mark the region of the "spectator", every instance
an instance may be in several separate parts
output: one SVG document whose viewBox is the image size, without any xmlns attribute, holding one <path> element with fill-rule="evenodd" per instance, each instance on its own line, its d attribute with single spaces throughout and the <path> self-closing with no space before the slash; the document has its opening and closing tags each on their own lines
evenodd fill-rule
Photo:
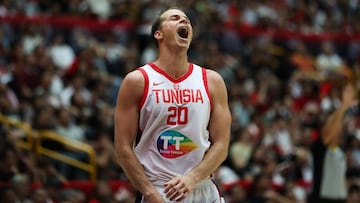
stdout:
<svg viewBox="0 0 360 203">
<path fill-rule="evenodd" d="M 115 201 L 115 196 L 107 181 L 103 181 L 101 180 L 97 182 L 94 189 L 94 198 L 89 202 L 93 203 L 117 203 L 116 199 Z"/>
<path fill-rule="evenodd" d="M 0 197 L 3 203 L 14 203 L 20 200 L 18 198 L 16 192 L 13 187 L 9 186 L 4 186 L 6 187 L 1 188 L 0 193 Z"/>
<path fill-rule="evenodd" d="M 59 110 L 59 120 L 58 125 L 55 130 L 55 132 L 67 138 L 68 142 L 79 142 L 88 143 L 85 134 L 84 128 L 76 124 L 73 116 L 66 107 Z M 62 174 L 63 174 L 70 179 L 86 179 L 87 177 L 84 171 L 80 169 L 71 167 L 65 163 L 60 163 L 59 168 Z M 88 160 L 87 154 L 75 150 L 70 147 L 67 149 L 65 144 L 63 150 L 62 148 L 62 153 L 73 158 L 77 160 L 84 161 Z"/>
<path fill-rule="evenodd" d="M 344 151 L 340 148 L 344 143 L 344 138 L 342 132 L 344 119 L 346 116 L 347 111 L 358 103 L 357 98 L 355 95 L 355 90 L 353 86 L 348 84 L 343 88 L 342 95 L 342 102 L 340 107 L 336 110 L 327 118 L 326 122 L 322 128 L 321 133 L 312 147 L 313 171 L 313 175 L 314 179 L 313 186 L 309 201 L 310 203 L 335 202 L 341 202 L 345 203 L 347 195 L 346 180 L 345 174 L 347 166 Z M 333 176 L 333 174 L 337 174 L 337 176 Z"/>
<path fill-rule="evenodd" d="M 65 189 L 61 191 L 60 196 L 60 202 L 63 203 L 86 203 L 87 199 L 86 200 L 86 196 L 84 192 L 78 189 L 74 189 L 70 188 L 69 189 Z"/>
<path fill-rule="evenodd" d="M 19 174 L 21 174 L 26 170 L 24 163 L 22 162 L 21 161 L 15 148 L 11 143 L 7 142 L 7 144 L 6 148 L 1 151 L 1 158 L 2 162 L 0 162 L 0 181 L 9 182 L 13 179 L 12 178 Z"/>
<path fill-rule="evenodd" d="M 295 66 L 296 71 L 298 71 L 309 76 L 314 75 L 316 70 L 315 67 L 315 61 L 314 57 L 309 51 L 306 44 L 303 41 L 297 40 L 294 43 L 294 49 L 293 53 L 289 56 L 290 64 L 294 66 Z"/>
<path fill-rule="evenodd" d="M 45 41 L 44 37 L 40 31 L 39 26 L 40 25 L 32 24 L 28 24 L 27 28 L 26 26 L 25 29 L 24 34 L 22 40 L 22 46 L 25 54 L 28 55 L 34 51 L 36 47 L 37 47 L 44 44 L 42 43 L 45 43 Z"/>
<path fill-rule="evenodd" d="M 45 188 L 43 188 L 39 187 L 41 188 L 36 188 L 32 194 L 32 203 L 54 203 L 54 201 L 50 199 L 48 192 Z"/>
<path fill-rule="evenodd" d="M 97 166 L 99 177 L 97 178 L 106 180 L 119 179 L 120 169 L 118 166 L 114 152 L 114 150 L 113 141 L 108 133 L 104 132 L 102 132 L 97 139 L 97 143 L 93 144 L 97 152 Z"/>
<path fill-rule="evenodd" d="M 238 136 L 231 144 L 229 150 L 229 157 L 231 161 L 233 169 L 239 174 L 242 176 L 246 167 L 255 148 L 257 143 L 256 137 L 250 132 L 248 128 L 244 128 L 243 130 L 239 132 L 237 136 Z"/>
<path fill-rule="evenodd" d="M 66 43 L 63 35 L 58 34 L 53 38 L 52 43 L 49 49 L 50 56 L 52 61 L 55 65 L 58 68 L 64 72 L 74 63 L 75 58 L 75 54 L 73 49 Z"/>
<path fill-rule="evenodd" d="M 74 94 L 79 94 L 83 97 L 86 102 L 90 102 L 91 97 L 90 90 L 86 88 L 86 78 L 84 78 L 79 75 L 76 75 L 69 79 L 68 83 L 65 88 L 61 93 L 59 96 L 60 96 L 62 106 L 68 107 L 71 103 L 71 99 Z"/>
<path fill-rule="evenodd" d="M 316 69 L 322 74 L 328 74 L 332 72 L 340 72 L 343 70 L 344 66 L 344 62 L 336 51 L 334 47 L 334 44 L 328 41 L 321 44 L 321 52 L 316 56 L 316 60 L 315 65 L 316 63 Z"/>
<path fill-rule="evenodd" d="M 14 190 L 19 202 L 26 203 L 31 203 L 31 182 L 32 180 L 25 174 L 18 174 L 12 177 L 11 183 L 14 189 Z"/>
<path fill-rule="evenodd" d="M 257 176 L 254 180 L 252 188 L 250 193 L 249 202 L 252 203 L 265 203 L 269 202 L 282 203 L 296 203 L 296 200 L 292 197 L 287 194 L 287 190 L 283 195 L 274 188 L 272 186 L 271 176 L 263 173 Z"/>
<path fill-rule="evenodd" d="M 247 199 L 247 193 L 245 189 L 239 184 L 233 184 L 228 190 L 227 188 L 226 202 L 231 203 L 248 203 L 249 201 Z"/>
<path fill-rule="evenodd" d="M 6 83 L 1 83 L 0 81 L 0 112 L 5 115 L 10 116 L 17 116 L 16 114 L 18 113 L 19 109 L 19 101 L 16 94 L 15 93 Z"/>
</svg>

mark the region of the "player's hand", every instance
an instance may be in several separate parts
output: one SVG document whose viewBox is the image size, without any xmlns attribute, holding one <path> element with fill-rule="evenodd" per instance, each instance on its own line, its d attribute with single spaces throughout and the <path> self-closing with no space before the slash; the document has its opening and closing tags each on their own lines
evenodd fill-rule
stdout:
<svg viewBox="0 0 360 203">
<path fill-rule="evenodd" d="M 167 198 L 172 201 L 181 201 L 185 199 L 190 193 L 193 189 L 196 183 L 193 179 L 187 176 L 177 176 L 179 177 L 175 177 L 166 183 L 165 182 L 164 189 L 164 194 L 165 192 Z"/>
</svg>

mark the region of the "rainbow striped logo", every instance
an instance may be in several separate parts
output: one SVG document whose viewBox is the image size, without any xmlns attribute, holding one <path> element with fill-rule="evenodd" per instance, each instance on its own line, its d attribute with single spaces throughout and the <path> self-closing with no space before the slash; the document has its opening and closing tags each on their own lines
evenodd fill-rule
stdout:
<svg viewBox="0 0 360 203">
<path fill-rule="evenodd" d="M 163 157 L 173 159 L 171 158 L 176 158 L 184 155 L 192 151 L 197 148 L 197 145 L 190 139 L 186 136 L 177 131 L 171 130 L 167 130 L 160 134 L 160 135 L 157 140 L 157 147 L 159 152 Z"/>
</svg>

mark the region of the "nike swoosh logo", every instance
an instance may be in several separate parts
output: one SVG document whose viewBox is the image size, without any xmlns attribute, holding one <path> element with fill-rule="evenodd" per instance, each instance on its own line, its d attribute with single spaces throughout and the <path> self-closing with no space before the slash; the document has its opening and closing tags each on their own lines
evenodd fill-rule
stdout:
<svg viewBox="0 0 360 203">
<path fill-rule="evenodd" d="M 163 81 L 161 82 L 157 82 L 159 83 L 153 82 L 153 86 L 157 86 L 162 84 L 163 83 L 165 82 Z"/>
<path fill-rule="evenodd" d="M 181 107 L 189 103 L 190 102 L 185 102 L 187 103 L 180 103 L 182 104 L 173 103 L 176 105 L 174 106 Z"/>
</svg>

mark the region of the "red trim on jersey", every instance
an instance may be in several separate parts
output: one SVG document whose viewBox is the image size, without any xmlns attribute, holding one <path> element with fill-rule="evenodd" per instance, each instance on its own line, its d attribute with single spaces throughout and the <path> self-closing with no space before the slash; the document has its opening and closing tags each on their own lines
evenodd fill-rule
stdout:
<svg viewBox="0 0 360 203">
<path fill-rule="evenodd" d="M 171 81 L 171 82 L 176 83 L 182 82 L 184 80 L 192 73 L 193 69 L 193 64 L 191 63 L 189 63 L 189 67 L 187 72 L 179 78 L 176 79 L 171 76 L 166 72 L 162 69 L 157 66 L 153 63 L 148 64 L 157 72 L 161 74 Z"/>
<path fill-rule="evenodd" d="M 149 89 L 149 79 L 147 74 L 145 70 L 141 68 L 136 69 L 138 70 L 143 74 L 144 78 L 144 88 L 143 95 L 139 104 L 139 105 L 140 110 L 143 106 L 147 97 L 147 96 Z"/>
<path fill-rule="evenodd" d="M 212 105 L 212 101 L 208 85 L 208 83 L 206 69 L 204 68 L 202 68 L 202 75 L 205 88 L 207 94 L 209 99 L 210 105 L 210 110 L 211 112 Z"/>
<path fill-rule="evenodd" d="M 219 200 L 221 200 L 221 194 L 220 189 L 214 180 L 214 179 L 211 178 L 211 182 L 214 184 L 217 189 L 219 197 Z"/>
</svg>

